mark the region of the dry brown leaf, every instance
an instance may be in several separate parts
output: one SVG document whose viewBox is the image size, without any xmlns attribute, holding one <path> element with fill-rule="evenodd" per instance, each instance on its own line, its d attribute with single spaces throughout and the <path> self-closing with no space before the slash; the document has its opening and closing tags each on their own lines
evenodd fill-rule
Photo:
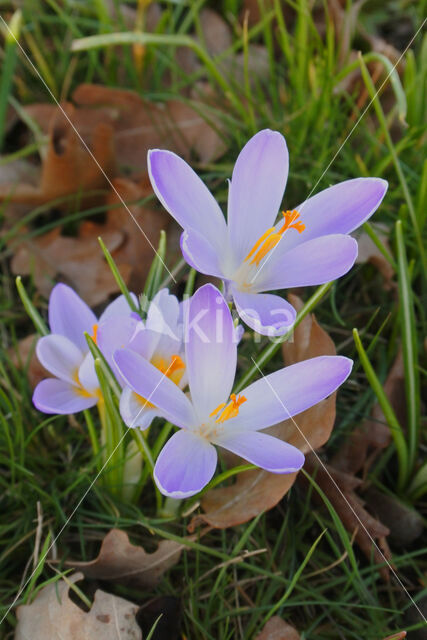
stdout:
<svg viewBox="0 0 427 640">
<path fill-rule="evenodd" d="M 38 290 L 47 298 L 57 278 L 73 287 L 82 298 L 91 306 L 95 306 L 108 299 L 109 295 L 118 292 L 118 286 L 104 258 L 97 239 L 101 235 L 108 249 L 113 252 L 120 247 L 124 239 L 123 233 L 117 230 L 107 231 L 104 225 L 97 225 L 90 222 L 85 222 L 80 225 L 78 237 L 66 237 L 61 235 L 58 228 L 36 239 L 25 241 L 16 252 L 11 263 L 12 272 L 19 275 L 32 274 Z M 121 265 L 121 273 L 125 281 L 129 279 L 131 268 L 126 265 Z"/>
<path fill-rule="evenodd" d="M 134 604 L 120 597 L 98 590 L 96 591 L 93 604 L 89 612 L 84 611 L 69 599 L 69 583 L 75 583 L 83 578 L 82 573 L 77 573 L 64 580 L 49 584 L 42 589 L 31 604 L 18 607 L 17 612 L 18 621 L 15 633 L 15 640 L 92 640 L 96 639 L 111 640 L 142 640 L 142 633 L 135 619 L 138 607 Z"/>
<path fill-rule="evenodd" d="M 406 639 L 407 633 L 406 631 L 405 631 L 401 631 L 384 638 L 384 640 L 404 640 L 405 637 Z"/>
<path fill-rule="evenodd" d="M 283 475 L 270 473 L 262 470 L 255 470 L 239 474 L 233 485 L 208 491 L 200 501 L 204 512 L 195 516 L 188 527 L 192 532 L 198 524 L 205 523 L 217 528 L 224 528 L 245 522 L 262 512 L 273 508 L 289 490 L 297 477 L 296 473 Z M 329 439 L 335 420 L 335 393 L 327 399 L 298 415 L 294 420 L 290 419 L 266 430 L 265 432 L 287 441 L 306 453 L 319 448 Z M 282 345 L 286 365 L 318 355 L 332 355 L 336 353 L 332 340 L 318 324 L 314 316 L 308 315 L 295 330 L 294 341 Z M 292 295 L 289 300 L 298 310 L 302 305 L 302 300 Z"/>
<path fill-rule="evenodd" d="M 109 195 L 106 203 L 109 208 L 107 215 L 106 228 L 110 231 L 116 230 L 124 234 L 124 241 L 119 248 L 114 251 L 114 259 L 118 265 L 124 264 L 130 266 L 131 272 L 127 284 L 130 289 L 136 291 L 142 290 L 158 244 L 161 230 L 165 229 L 171 218 L 161 209 L 156 210 L 134 203 L 148 194 L 144 186 L 125 178 L 117 178 L 113 183 L 114 188 Z M 115 206 L 122 201 L 126 202 L 126 206 Z"/>
<path fill-rule="evenodd" d="M 332 465 L 336 468 L 353 474 L 363 470 L 365 476 L 373 461 L 391 442 L 391 434 L 380 405 L 376 403 L 371 412 L 371 417 L 367 419 L 349 435 L 332 459 Z M 402 351 L 400 349 L 385 382 L 383 388 L 396 414 L 401 425 L 406 425 L 406 401 L 404 381 L 404 367 Z"/>
<path fill-rule="evenodd" d="M 203 39 L 203 43 L 206 49 L 211 56 L 215 56 L 221 53 L 227 49 L 232 45 L 232 32 L 230 27 L 224 19 L 216 12 L 208 8 L 204 8 L 200 14 L 200 23 Z"/>
<path fill-rule="evenodd" d="M 84 194 L 89 191 L 105 189 L 108 183 L 106 177 L 110 177 L 114 172 L 114 163 L 113 130 L 109 124 L 97 121 L 93 126 L 90 137 L 91 141 L 90 148 L 93 158 L 81 142 L 71 126 L 57 108 L 53 114 L 53 123 L 50 128 L 47 152 L 42 161 L 38 182 L 36 187 L 33 182 L 23 182 L 16 185 L 14 180 L 10 183 L 0 185 L 0 201 L 6 200 L 31 206 L 37 206 L 65 196 L 77 193 Z M 68 109 L 73 120 L 73 109 L 70 105 Z M 91 196 L 91 204 L 95 201 Z"/>
<path fill-rule="evenodd" d="M 45 378 L 51 376 L 51 373 L 46 370 L 39 361 L 36 355 L 35 347 L 39 337 L 38 335 L 34 333 L 21 340 L 17 343 L 16 349 L 14 348 L 9 349 L 9 355 L 14 366 L 20 369 L 25 369 L 31 388 L 34 389 L 39 382 Z"/>
<path fill-rule="evenodd" d="M 255 640 L 300 640 L 300 635 L 295 628 L 287 623 L 277 616 L 273 616 L 266 624 L 262 631 L 256 636 Z"/>
<path fill-rule="evenodd" d="M 384 278 L 384 289 L 389 290 L 396 287 L 395 281 L 393 283 L 394 271 L 392 265 L 388 262 L 372 240 L 366 233 L 362 233 L 358 238 L 358 255 L 356 259 L 356 263 L 361 264 L 368 262 L 375 266 Z M 383 234 L 378 233 L 380 239 L 384 245 L 388 250 L 390 249 L 387 236 Z"/>
<path fill-rule="evenodd" d="M 89 562 L 67 562 L 66 564 L 82 571 L 86 577 L 113 581 L 118 579 L 122 583 L 128 583 L 140 588 L 151 588 L 157 585 L 164 573 L 178 562 L 183 546 L 175 541 L 163 540 L 159 543 L 157 550 L 152 553 L 147 553 L 142 547 L 131 544 L 126 532 L 113 528 L 105 537 L 102 543 L 101 549 L 97 558 Z"/>
<path fill-rule="evenodd" d="M 330 466 L 320 465 L 314 454 L 306 457 L 305 468 L 329 499 L 345 528 L 351 534 L 355 534 L 355 539 L 358 545 L 367 558 L 377 564 L 384 563 L 384 556 L 389 562 L 391 558 L 391 553 L 385 539 L 391 531 L 376 519 L 364 508 L 362 500 L 353 490 L 349 489 L 352 482 L 352 477 L 349 473 L 349 484 L 346 488 L 342 483 L 343 472 L 337 475 L 334 468 Z M 384 580 L 388 580 L 389 576 L 388 566 L 379 569 Z M 323 505 L 323 499 L 314 491 L 312 495 L 315 501 Z M 304 486 L 308 486 L 308 481 L 301 475 L 299 480 Z"/>
<path fill-rule="evenodd" d="M 218 134 L 202 117 L 195 109 L 179 100 L 171 100 L 161 104 L 153 103 L 143 99 L 133 91 L 104 87 L 100 85 L 82 84 L 74 92 L 73 99 L 79 106 L 104 109 L 108 107 L 113 120 L 114 136 L 118 164 L 140 172 L 146 172 L 146 161 L 147 153 L 150 148 L 163 147 L 176 152 L 188 159 L 193 151 L 201 162 L 211 162 L 223 154 L 226 148 L 222 139 Z"/>
</svg>

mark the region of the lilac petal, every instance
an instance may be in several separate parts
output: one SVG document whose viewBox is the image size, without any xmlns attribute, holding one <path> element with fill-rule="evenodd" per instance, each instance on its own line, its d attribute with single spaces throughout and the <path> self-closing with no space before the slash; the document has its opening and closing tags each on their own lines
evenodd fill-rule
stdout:
<svg viewBox="0 0 427 640">
<path fill-rule="evenodd" d="M 232 250 L 236 258 L 236 265 L 242 262 L 258 239 L 267 229 L 273 225 L 279 211 L 288 176 L 289 156 L 285 140 L 281 134 L 267 129 L 260 132 L 250 139 L 238 156 L 233 172 L 229 192 L 228 221 Z"/>
<path fill-rule="evenodd" d="M 153 356 L 161 338 L 161 334 L 143 327 L 138 329 L 129 343 L 128 348 L 137 353 L 147 360 L 150 361 Z"/>
<path fill-rule="evenodd" d="M 285 300 L 277 295 L 262 293 L 244 293 L 233 288 L 233 295 L 236 308 L 242 320 L 256 332 L 263 335 L 267 335 L 271 337 L 284 335 L 295 322 L 296 313 L 293 307 Z"/>
<path fill-rule="evenodd" d="M 160 409 L 163 415 L 176 425 L 184 429 L 193 426 L 196 422 L 193 407 L 183 391 L 153 365 L 138 354 L 128 349 L 115 351 L 114 361 L 125 381 L 135 392 Z"/>
<path fill-rule="evenodd" d="M 225 220 L 220 208 L 216 201 L 205 185 L 189 165 L 176 154 L 169 151 L 155 149 L 148 152 L 148 167 L 151 184 L 159 200 L 183 229 L 193 229 L 210 240 L 218 251 L 223 251 L 227 237 Z"/>
<path fill-rule="evenodd" d="M 80 392 L 78 387 L 64 381 L 53 378 L 49 378 L 40 382 L 35 389 L 33 396 L 33 402 L 37 409 L 45 413 L 54 414 L 69 414 L 76 413 L 82 410 L 88 409 L 97 404 L 97 398 L 92 396 L 86 396 Z"/>
<path fill-rule="evenodd" d="M 237 350 L 233 320 L 227 304 L 218 289 L 211 284 L 207 284 L 197 290 L 193 297 L 189 301 L 185 326 L 186 356 L 189 384 L 192 401 L 199 418 L 203 421 L 219 404 L 227 402 L 234 380 L 237 361 Z"/>
<path fill-rule="evenodd" d="M 358 251 L 358 246 L 356 240 L 350 236 L 337 234 L 318 237 L 303 243 L 287 251 L 282 251 L 279 244 L 271 253 L 270 260 L 268 257 L 255 276 L 253 284 L 257 291 L 261 291 L 323 284 L 340 277 L 349 271 L 355 262 Z"/>
<path fill-rule="evenodd" d="M 218 251 L 206 237 L 193 229 L 189 229 L 184 231 L 181 236 L 180 243 L 182 253 L 184 258 L 189 265 L 201 273 L 214 276 L 219 278 L 223 278 L 223 271 L 220 265 Z"/>
<path fill-rule="evenodd" d="M 96 372 L 95 368 L 94 359 L 90 351 L 85 357 L 79 369 L 78 374 L 78 378 L 83 388 L 91 394 L 95 394 L 99 388 L 99 381 Z"/>
<path fill-rule="evenodd" d="M 85 302 L 80 298 L 74 290 L 65 284 L 59 283 L 52 290 L 49 301 L 49 325 L 52 333 L 65 336 L 84 352 L 88 352 L 88 348 L 84 333 L 85 331 L 92 335 L 93 327 L 97 322 L 97 319 L 95 315 Z"/>
<path fill-rule="evenodd" d="M 301 233 L 296 232 L 291 235 L 289 230 L 289 241 L 295 246 L 319 236 L 334 234 L 349 234 L 363 223 L 376 211 L 386 193 L 388 186 L 387 181 L 377 178 L 356 178 L 339 183 L 322 191 L 300 204 L 296 209 L 301 215 L 301 220 L 305 225 L 305 230 Z"/>
<path fill-rule="evenodd" d="M 100 322 L 97 333 L 97 345 L 120 382 L 122 382 L 118 376 L 118 372 L 113 360 L 113 354 L 117 349 L 126 348 L 135 334 L 139 325 L 142 325 L 142 321 L 135 318 L 130 315 L 109 315 L 102 323 Z"/>
<path fill-rule="evenodd" d="M 130 428 L 139 428 L 143 430 L 147 429 L 155 417 L 159 415 L 159 411 L 157 409 L 147 408 L 144 401 L 129 387 L 125 387 L 122 392 L 120 399 L 120 414 L 126 425 Z"/>
<path fill-rule="evenodd" d="M 177 297 L 169 293 L 168 289 L 164 288 L 164 289 L 159 290 L 152 300 L 147 312 L 146 327 L 149 329 L 155 330 L 163 332 L 165 326 L 172 329 L 178 324 L 180 315 L 179 304 Z"/>
<path fill-rule="evenodd" d="M 51 373 L 62 380 L 76 384 L 76 377 L 80 366 L 84 358 L 82 351 L 69 339 L 62 335 L 55 335 L 51 334 L 40 338 L 37 344 L 36 349 L 37 356 L 41 364 Z"/>
<path fill-rule="evenodd" d="M 175 433 L 166 444 L 160 453 L 154 469 L 154 479 L 161 493 L 170 497 L 180 499 L 194 495 L 204 488 L 211 479 L 215 471 L 217 462 L 217 454 L 215 448 L 205 439 L 189 431 L 182 430 Z"/>
<path fill-rule="evenodd" d="M 353 364 L 350 359 L 340 356 L 321 356 L 300 362 L 281 369 L 258 380 L 240 392 L 247 400 L 240 406 L 238 416 L 228 421 L 229 428 L 237 431 L 244 430 L 260 430 L 276 424 L 313 406 L 334 392 L 346 379 L 350 373 Z"/>
<path fill-rule="evenodd" d="M 176 354 L 181 350 L 182 340 L 182 322 L 179 321 L 180 311 L 179 303 L 176 297 L 170 294 L 166 288 L 157 293 L 151 302 L 147 313 L 146 328 L 147 330 L 158 334 L 157 344 L 153 349 L 152 355 L 154 354 L 154 348 L 157 354 L 169 360 L 171 355 Z M 153 355 L 148 358 L 151 359 Z"/>
<path fill-rule="evenodd" d="M 218 445 L 230 451 L 256 465 L 264 469 L 273 473 L 282 474 L 290 473 L 298 471 L 304 464 L 304 455 L 295 447 L 273 436 L 257 432 L 244 432 L 234 433 L 234 428 L 230 434 L 226 431 L 224 435 L 214 441 Z"/>
<path fill-rule="evenodd" d="M 125 296 L 124 295 L 120 295 L 105 308 L 99 319 L 99 323 L 116 316 L 123 316 L 131 314 L 132 310 Z M 138 300 L 135 294 L 130 292 L 130 296 L 137 308 L 138 306 Z"/>
</svg>

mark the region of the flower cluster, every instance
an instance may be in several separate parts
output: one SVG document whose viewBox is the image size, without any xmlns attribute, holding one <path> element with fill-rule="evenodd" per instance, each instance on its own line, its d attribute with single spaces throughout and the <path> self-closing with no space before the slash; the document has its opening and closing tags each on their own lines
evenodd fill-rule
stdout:
<svg viewBox="0 0 427 640">
<path fill-rule="evenodd" d="M 131 309 L 126 296 L 121 296 L 108 306 L 99 319 L 68 285 L 57 284 L 48 302 L 51 334 L 38 340 L 37 356 L 53 377 L 40 382 L 33 395 L 36 408 L 47 413 L 74 413 L 104 402 L 91 353 L 88 347 L 87 334 L 91 336 L 121 387 L 120 414 L 127 427 L 147 429 L 157 416 L 179 427 L 160 452 L 154 465 L 154 479 L 162 494 L 181 499 L 196 494 L 211 480 L 217 466 L 217 445 L 272 473 L 290 473 L 299 470 L 305 461 L 302 452 L 289 444 L 261 431 L 309 408 L 335 391 L 349 375 L 353 362 L 342 356 L 322 356 L 301 362 L 262 377 L 237 394 L 233 393 L 237 361 L 237 346 L 243 329 L 234 324 L 230 308 L 233 302 L 242 321 L 258 333 L 274 336 L 284 335 L 295 321 L 295 310 L 284 298 L 266 291 L 328 282 L 346 273 L 355 261 L 358 243 L 348 234 L 369 218 L 379 205 L 388 187 L 383 180 L 362 177 L 335 185 L 278 216 L 288 173 L 288 152 L 283 135 L 266 129 L 253 137 L 239 154 L 230 183 L 227 223 L 216 201 L 192 169 L 174 153 L 160 150 L 149 151 L 149 172 L 152 186 L 162 204 L 182 227 L 181 248 L 187 262 L 202 273 L 218 277 L 224 282 L 223 292 L 209 284 L 198 289 L 190 299 L 180 302 L 164 288 L 151 301 L 145 319 Z M 137 297 L 129 294 L 137 309 Z"/>
</svg>

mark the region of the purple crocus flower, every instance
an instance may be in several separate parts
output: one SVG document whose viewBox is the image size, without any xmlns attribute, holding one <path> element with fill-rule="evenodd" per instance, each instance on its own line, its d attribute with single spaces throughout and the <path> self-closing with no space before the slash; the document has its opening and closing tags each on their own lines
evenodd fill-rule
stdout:
<svg viewBox="0 0 427 640">
<path fill-rule="evenodd" d="M 220 446 L 273 473 L 290 473 L 301 469 L 305 456 L 294 446 L 260 431 L 302 411 L 316 404 L 337 389 L 350 373 L 352 361 L 344 357 L 336 356 L 317 357 L 279 370 L 251 384 L 237 396 L 231 393 L 236 369 L 237 351 L 233 321 L 228 305 L 218 290 L 209 284 L 200 288 L 188 302 L 184 319 L 184 333 L 190 398 L 176 385 L 144 358 L 129 349 L 116 350 L 114 358 L 122 376 L 133 390 L 157 406 L 164 417 L 180 428 L 163 447 L 155 465 L 154 476 L 157 485 L 163 494 L 175 498 L 184 498 L 197 493 L 210 481 L 216 469 L 217 455 L 214 445 Z"/>
<path fill-rule="evenodd" d="M 360 178 L 344 181 L 317 194 L 290 211 L 283 212 L 283 219 L 275 224 L 288 177 L 288 151 L 284 137 L 278 132 L 264 129 L 251 138 L 237 158 L 229 188 L 227 224 L 219 206 L 205 185 L 187 163 L 173 152 L 155 149 L 148 152 L 148 166 L 151 183 L 159 200 L 184 230 L 181 239 L 181 249 L 187 262 L 202 273 L 219 277 L 225 281 L 227 299 L 233 298 L 238 312 L 244 322 L 259 333 L 267 335 L 283 335 L 295 321 L 295 310 L 285 299 L 265 292 L 279 289 L 322 284 L 340 277 L 352 267 L 357 255 L 357 243 L 349 234 L 369 218 L 378 207 L 387 189 L 387 182 L 377 178 Z"/>
<path fill-rule="evenodd" d="M 127 346 L 151 363 L 174 383 L 183 388 L 187 382 L 183 348 L 183 335 L 182 306 L 174 295 L 169 294 L 168 289 L 162 289 L 155 295 L 148 308 L 145 323 L 140 322 L 135 333 Z M 148 428 L 154 418 L 159 415 L 159 410 L 151 403 L 137 393 L 130 387 L 124 384 L 120 402 L 120 413 L 127 427 L 144 429 Z M 113 323 L 108 323 L 107 331 L 114 331 Z M 110 341 L 110 347 L 114 343 Z"/>
<path fill-rule="evenodd" d="M 132 312 L 124 296 L 120 296 L 107 307 L 98 320 L 93 312 L 71 287 L 61 283 L 55 286 L 50 294 L 48 314 L 51 334 L 39 339 L 36 350 L 39 361 L 54 377 L 43 380 L 36 387 L 33 396 L 33 404 L 42 412 L 52 414 L 71 414 L 91 407 L 97 404 L 101 396 L 93 358 L 88 348 L 84 333 L 90 333 L 111 366 L 116 369 L 111 355 L 117 348 L 127 345 L 135 331 L 138 321 Z M 136 303 L 137 297 L 131 294 Z"/>
</svg>

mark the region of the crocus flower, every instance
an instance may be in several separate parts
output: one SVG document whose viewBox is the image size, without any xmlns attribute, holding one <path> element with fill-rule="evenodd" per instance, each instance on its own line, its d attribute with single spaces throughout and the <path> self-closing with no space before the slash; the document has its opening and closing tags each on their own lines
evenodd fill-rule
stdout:
<svg viewBox="0 0 427 640">
<path fill-rule="evenodd" d="M 148 308 L 145 323 L 140 322 L 128 345 L 129 349 L 133 350 L 148 361 L 170 380 L 181 388 L 185 386 L 187 380 L 183 349 L 182 303 L 178 302 L 177 298 L 169 293 L 167 289 L 162 289 L 155 295 Z M 152 421 L 160 412 L 154 405 L 136 392 L 131 387 L 124 385 L 120 401 L 120 413 L 127 427 L 145 429 L 149 427 Z M 104 329 L 104 333 L 114 332 L 114 323 L 109 322 Z M 107 343 L 112 347 L 114 342 L 105 336 Z M 109 350 L 109 355 L 113 352 Z"/>
<path fill-rule="evenodd" d="M 227 224 L 219 206 L 205 185 L 187 163 L 173 152 L 155 149 L 148 152 L 148 166 L 151 183 L 159 200 L 184 230 L 181 237 L 181 249 L 186 261 L 200 272 L 224 279 L 227 299 L 233 299 L 238 312 L 243 321 L 259 333 L 269 335 L 283 335 L 295 321 L 295 310 L 285 299 L 265 292 L 281 289 L 322 284 L 342 276 L 352 267 L 357 255 L 357 243 L 349 234 L 369 218 L 378 207 L 387 189 L 386 181 L 376 178 L 358 178 L 345 181 L 322 191 L 291 210 L 284 211 L 279 223 L 275 222 L 282 200 L 288 176 L 288 151 L 284 137 L 278 132 L 263 130 L 250 139 L 237 158 L 229 188 Z"/>
<path fill-rule="evenodd" d="M 99 384 L 94 367 L 94 362 L 85 338 L 85 332 L 89 333 L 98 344 L 112 367 L 116 368 L 110 355 L 118 348 L 127 344 L 135 331 L 137 321 L 124 296 L 120 296 L 107 307 L 98 320 L 87 304 L 67 285 L 60 283 L 55 286 L 50 295 L 48 312 L 51 334 L 39 339 L 36 350 L 39 361 L 54 377 L 43 380 L 37 386 L 33 395 L 33 403 L 41 412 L 56 414 L 70 414 L 95 406 L 100 398 Z M 102 346 L 99 339 L 108 323 L 114 323 L 115 332 L 106 331 L 107 336 L 102 339 Z M 137 298 L 131 294 L 135 302 Z"/>
<path fill-rule="evenodd" d="M 317 357 L 279 370 L 251 384 L 237 396 L 231 393 L 236 370 L 237 352 L 233 322 L 228 305 L 218 290 L 210 283 L 200 288 L 189 301 L 184 319 L 185 349 L 190 398 L 175 384 L 152 364 L 129 348 L 116 351 L 114 358 L 122 376 L 134 392 L 146 398 L 161 410 L 162 416 L 180 428 L 164 446 L 155 464 L 154 478 L 162 494 L 176 498 L 185 498 L 198 492 L 212 479 L 217 463 L 217 453 L 214 445 L 220 446 L 273 473 L 290 473 L 301 469 L 305 457 L 296 447 L 260 431 L 312 406 L 332 393 L 349 375 L 352 364 L 351 360 L 338 356 Z"/>
</svg>

